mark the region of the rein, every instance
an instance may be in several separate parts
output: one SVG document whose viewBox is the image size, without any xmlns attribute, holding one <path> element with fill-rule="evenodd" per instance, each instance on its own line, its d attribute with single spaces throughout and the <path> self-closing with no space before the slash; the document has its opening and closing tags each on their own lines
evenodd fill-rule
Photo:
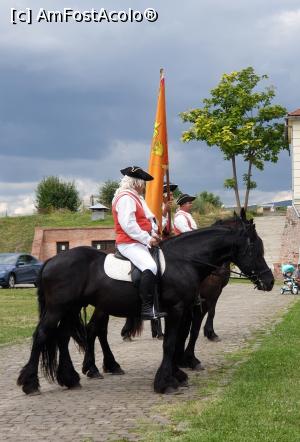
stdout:
<svg viewBox="0 0 300 442">
<path fill-rule="evenodd" d="M 226 273 L 239 275 L 239 276 L 249 280 L 255 284 L 255 288 L 257 288 L 257 285 L 259 281 L 259 277 L 263 274 L 269 271 L 269 269 L 266 269 L 256 274 L 257 273 L 253 273 L 253 275 L 249 276 L 248 276 L 242 272 L 237 272 L 233 270 L 230 269 L 229 271 L 226 271 Z M 208 266 L 213 268 L 217 270 L 220 270 L 222 267 L 210 263 L 197 261 L 196 260 L 197 264 L 200 264 Z M 212 273 L 215 276 L 220 277 L 222 276 L 215 273 Z"/>
</svg>

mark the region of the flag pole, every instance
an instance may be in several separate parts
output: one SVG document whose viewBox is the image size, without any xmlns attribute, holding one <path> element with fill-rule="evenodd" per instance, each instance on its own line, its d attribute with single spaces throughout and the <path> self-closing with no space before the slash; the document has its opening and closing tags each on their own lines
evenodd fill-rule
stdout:
<svg viewBox="0 0 300 442">
<path fill-rule="evenodd" d="M 166 178 L 167 198 L 168 203 L 170 200 L 170 188 L 169 169 L 169 165 L 167 165 L 166 168 L 165 172 Z M 170 207 L 168 207 L 167 212 L 168 216 L 167 227 L 167 231 L 170 235 L 172 232 L 171 215 L 171 211 Z M 160 68 L 160 81 L 164 76 L 164 69 L 162 68 Z"/>
</svg>

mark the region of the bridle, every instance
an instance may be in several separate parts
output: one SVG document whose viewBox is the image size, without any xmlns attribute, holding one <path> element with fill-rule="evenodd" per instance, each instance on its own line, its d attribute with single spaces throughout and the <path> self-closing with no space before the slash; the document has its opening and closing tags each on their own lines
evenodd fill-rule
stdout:
<svg viewBox="0 0 300 442">
<path fill-rule="evenodd" d="M 253 270 L 250 275 L 246 274 L 243 272 L 238 272 L 231 269 L 225 272 L 224 268 L 223 275 L 227 273 L 228 275 L 234 274 L 249 280 L 254 284 L 254 288 L 258 288 L 261 283 L 261 276 L 271 270 L 267 268 L 261 271 L 257 271 Z M 242 253 L 242 256 L 248 255 L 252 256 L 254 247 L 253 243 L 248 236 L 247 241 L 247 245 Z M 214 268 L 217 272 L 223 268 L 222 267 L 206 262 L 201 262 L 197 260 L 197 264 L 208 266 Z M 243 231 L 249 235 L 249 229 L 246 227 L 244 222 L 240 219 L 241 223 L 241 227 L 243 227 Z M 223 276 L 213 271 L 211 274 L 220 278 Z M 232 255 L 234 251 L 235 246 L 233 244 L 232 249 L 230 254 Z"/>
</svg>

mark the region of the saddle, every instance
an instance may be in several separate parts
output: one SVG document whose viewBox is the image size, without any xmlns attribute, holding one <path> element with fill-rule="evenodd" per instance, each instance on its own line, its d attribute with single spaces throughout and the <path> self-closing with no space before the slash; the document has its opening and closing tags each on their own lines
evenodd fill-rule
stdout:
<svg viewBox="0 0 300 442">
<path fill-rule="evenodd" d="M 113 279 L 123 281 L 132 282 L 135 287 L 138 287 L 141 277 L 141 271 L 130 261 L 125 257 L 117 250 L 114 254 L 112 253 L 107 255 L 104 262 L 104 270 L 107 276 Z M 165 263 L 165 259 L 163 253 L 161 249 L 157 247 L 151 247 L 150 252 L 157 265 L 159 276 L 163 275 L 166 266 Z"/>
</svg>

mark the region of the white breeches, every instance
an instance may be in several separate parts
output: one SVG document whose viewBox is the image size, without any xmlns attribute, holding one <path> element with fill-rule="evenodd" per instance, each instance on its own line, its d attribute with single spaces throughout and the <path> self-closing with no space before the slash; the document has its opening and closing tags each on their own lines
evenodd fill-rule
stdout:
<svg viewBox="0 0 300 442">
<path fill-rule="evenodd" d="M 138 269 L 142 271 L 149 270 L 155 275 L 157 274 L 157 266 L 149 251 L 148 247 L 140 243 L 135 243 L 131 244 L 118 244 L 117 247 L 122 255 L 129 259 Z"/>
</svg>

